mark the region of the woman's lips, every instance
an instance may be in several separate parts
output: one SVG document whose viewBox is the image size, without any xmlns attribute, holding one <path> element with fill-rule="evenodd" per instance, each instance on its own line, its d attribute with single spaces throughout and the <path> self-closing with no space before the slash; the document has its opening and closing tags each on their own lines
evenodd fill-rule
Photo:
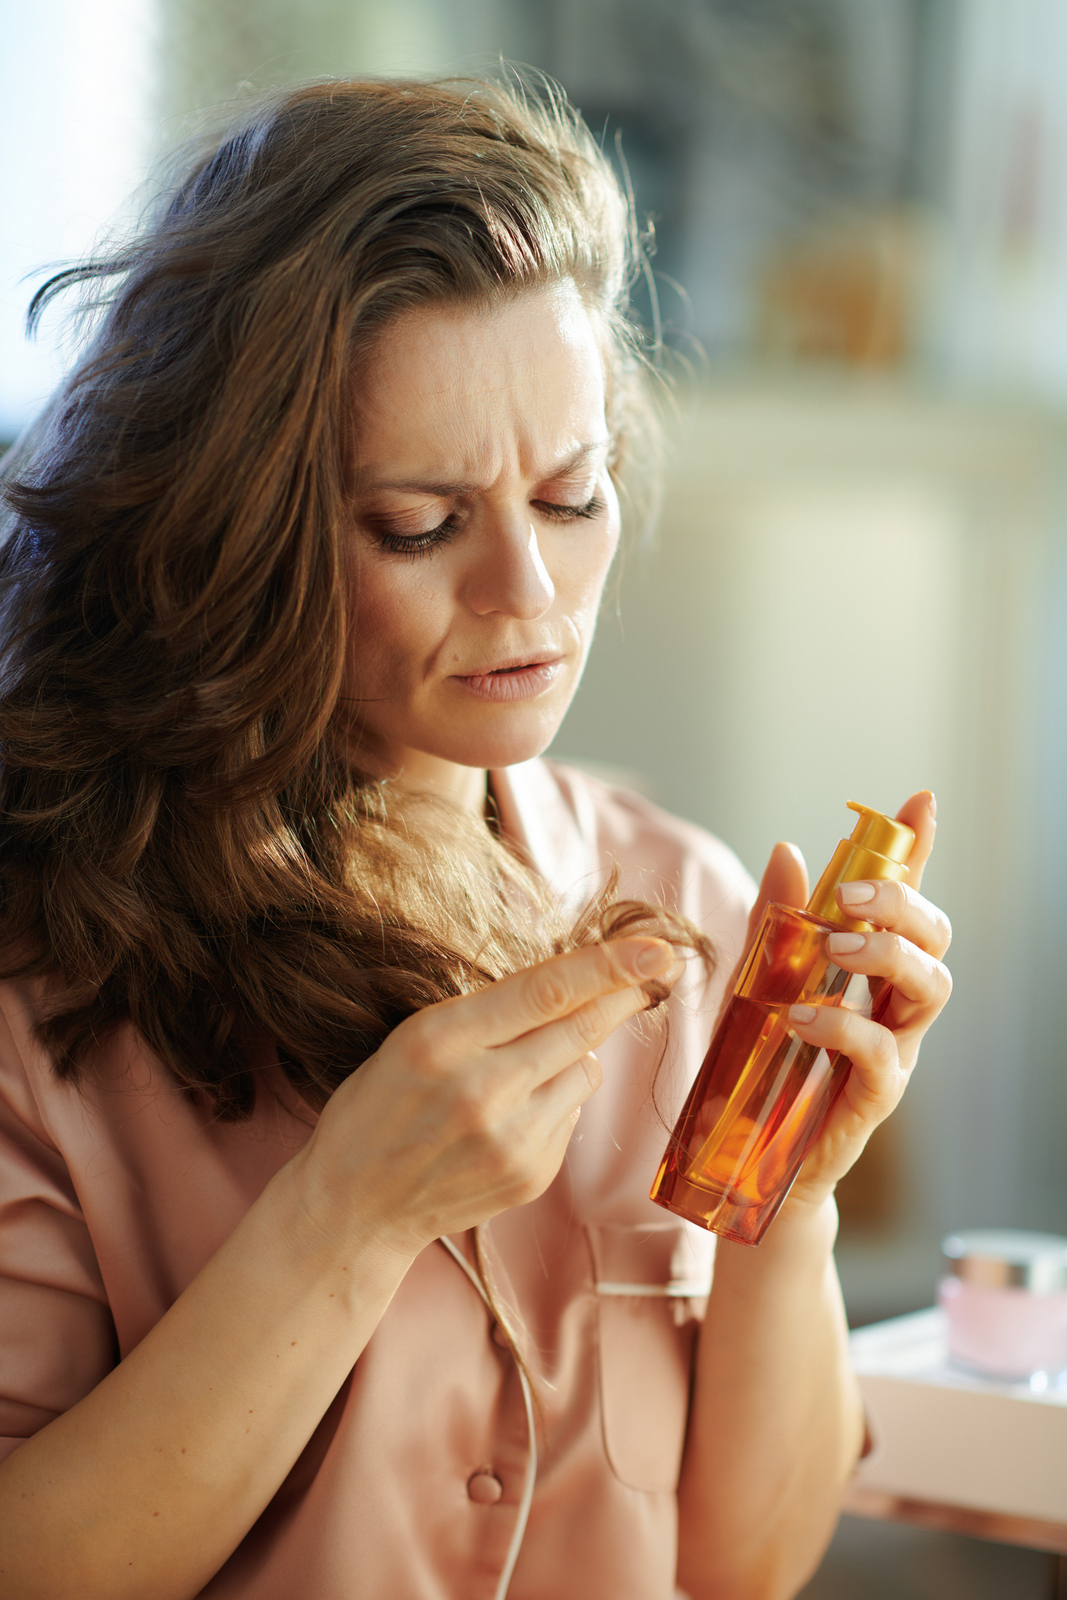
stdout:
<svg viewBox="0 0 1067 1600">
<path fill-rule="evenodd" d="M 512 701 L 533 698 L 542 693 L 555 681 L 562 666 L 562 656 L 468 675 L 455 675 L 455 681 L 477 698 L 496 701 Z"/>
</svg>

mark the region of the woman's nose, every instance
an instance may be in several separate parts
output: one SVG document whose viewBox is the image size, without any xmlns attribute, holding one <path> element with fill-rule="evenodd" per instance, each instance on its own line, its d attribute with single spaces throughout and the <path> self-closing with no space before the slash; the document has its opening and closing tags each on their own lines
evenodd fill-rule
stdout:
<svg viewBox="0 0 1067 1600">
<path fill-rule="evenodd" d="M 555 597 L 555 588 L 540 551 L 536 528 L 531 524 L 506 528 L 499 525 L 488 531 L 479 546 L 465 585 L 467 602 L 478 615 L 487 615 L 498 612 L 525 621 L 535 620 L 549 612 Z"/>
</svg>

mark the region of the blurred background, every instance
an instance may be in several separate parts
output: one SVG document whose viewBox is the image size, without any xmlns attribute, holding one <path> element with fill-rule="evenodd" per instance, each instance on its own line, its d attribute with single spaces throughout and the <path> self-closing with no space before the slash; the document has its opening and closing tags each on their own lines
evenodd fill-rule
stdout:
<svg viewBox="0 0 1067 1600">
<path fill-rule="evenodd" d="M 776 838 L 797 841 L 817 874 L 849 824 L 849 797 L 892 811 L 916 787 L 936 790 L 943 833 L 925 885 L 954 919 L 955 1000 L 929 1039 L 914 1087 L 843 1188 L 840 1266 L 855 1325 L 932 1303 L 941 1235 L 952 1228 L 996 1224 L 1067 1232 L 1067 1104 L 1061 987 L 1067 927 L 1067 27 L 1063 0 L 60 0 L 5 1 L 0 113 L 0 441 L 16 438 L 51 387 L 69 353 L 63 319 L 53 312 L 33 345 L 21 324 L 40 269 L 80 256 L 109 231 L 129 227 L 154 156 L 193 127 L 201 108 L 297 78 L 358 73 L 487 71 L 503 56 L 553 74 L 613 151 L 620 142 L 641 213 L 655 223 L 655 279 L 666 342 L 679 375 L 660 528 L 624 559 L 582 691 L 554 751 L 615 774 L 726 838 L 757 876 Z M 895 1595 L 978 1595 L 974 1577 L 902 1588 Z M 1018 1568 L 999 1594 L 1029 1595 Z M 818 1593 L 878 1595 L 867 1583 Z"/>
</svg>

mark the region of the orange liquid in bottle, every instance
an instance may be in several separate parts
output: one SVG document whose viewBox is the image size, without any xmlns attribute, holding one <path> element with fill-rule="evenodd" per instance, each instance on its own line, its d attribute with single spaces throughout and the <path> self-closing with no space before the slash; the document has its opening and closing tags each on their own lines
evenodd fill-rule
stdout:
<svg viewBox="0 0 1067 1600">
<path fill-rule="evenodd" d="M 787 1011 L 794 1002 L 844 1006 L 878 1018 L 891 993 L 881 980 L 852 974 L 836 966 L 825 952 L 825 936 L 840 925 L 789 907 L 768 905 L 745 967 L 718 1026 L 652 1188 L 652 1198 L 670 1210 L 727 1238 L 757 1244 L 782 1202 L 843 1089 L 850 1063 L 799 1039 L 788 1023 Z"/>
</svg>

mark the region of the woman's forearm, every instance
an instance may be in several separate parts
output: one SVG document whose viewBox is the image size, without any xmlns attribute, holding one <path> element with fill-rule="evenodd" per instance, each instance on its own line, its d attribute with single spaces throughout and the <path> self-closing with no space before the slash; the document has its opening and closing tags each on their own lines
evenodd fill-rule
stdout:
<svg viewBox="0 0 1067 1600">
<path fill-rule="evenodd" d="M 680 1489 L 679 1586 L 696 1600 L 787 1600 L 812 1573 L 833 1530 L 844 1485 L 858 1455 L 863 1437 L 862 1406 L 848 1360 L 846 1321 L 832 1255 L 837 1211 L 830 1199 L 819 1207 L 788 1202 L 758 1249 L 720 1241 L 712 1293 L 699 1344 L 695 1387 Z"/>
<path fill-rule="evenodd" d="M 290 1470 L 383 1314 L 409 1263 L 380 1242 L 347 1243 L 342 1253 L 310 1222 L 290 1165 L 277 1175 L 228 1240 L 136 1349 L 87 1397 L 19 1448 L 0 1468 L 0 1590 L 11 1600 L 182 1600 L 196 1594 L 235 1548 Z"/>
</svg>

